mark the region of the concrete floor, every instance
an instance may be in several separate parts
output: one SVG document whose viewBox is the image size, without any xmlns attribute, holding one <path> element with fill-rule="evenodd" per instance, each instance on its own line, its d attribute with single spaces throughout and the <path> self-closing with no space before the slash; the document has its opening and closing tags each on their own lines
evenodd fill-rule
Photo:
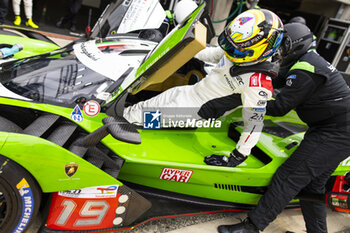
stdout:
<svg viewBox="0 0 350 233">
<path fill-rule="evenodd" d="M 164 232 L 173 233 L 216 233 L 218 225 L 222 225 L 238 223 L 246 217 L 246 213 L 239 213 L 229 212 L 227 213 L 221 213 L 200 215 L 154 220 L 146 223 L 128 231 L 119 231 L 117 232 L 138 233 L 166 233 Z M 274 222 L 271 223 L 262 233 L 284 233 L 288 231 L 296 233 L 305 233 L 306 231 L 304 224 L 303 218 L 299 209 L 293 210 L 286 210 L 279 215 Z M 350 215 L 345 213 L 333 212 L 329 209 L 327 220 L 329 233 L 350 233 Z M 38 219 L 26 233 L 37 233 L 40 226 Z"/>
</svg>

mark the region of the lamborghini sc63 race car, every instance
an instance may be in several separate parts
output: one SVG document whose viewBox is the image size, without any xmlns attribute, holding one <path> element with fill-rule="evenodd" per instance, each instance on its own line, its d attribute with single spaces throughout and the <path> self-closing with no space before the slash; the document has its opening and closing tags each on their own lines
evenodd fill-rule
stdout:
<svg viewBox="0 0 350 233">
<path fill-rule="evenodd" d="M 157 29 L 162 28 L 162 33 L 167 34 L 171 28 L 170 23 L 166 20 L 166 14 L 162 6 L 158 0 L 150 0 L 146 1 L 142 0 L 117 0 L 111 2 L 106 8 L 90 32 L 87 26 L 85 38 L 75 38 L 83 41 L 88 39 L 99 38 L 113 37 L 117 34 L 134 33 L 140 35 L 140 37 L 148 39 L 155 36 L 150 31 Z M 45 32 L 15 26 L 1 25 L 0 28 L 0 49 L 5 48 L 9 48 L 16 44 L 21 44 L 23 49 L 7 59 L 19 59 L 46 53 L 60 48 L 56 43 L 49 38 Z M 206 20 L 210 21 L 208 15 Z M 211 31 L 213 30 L 211 25 L 210 27 Z"/>
<path fill-rule="evenodd" d="M 225 167 L 209 166 L 204 163 L 204 156 L 217 153 L 229 154 L 242 130 L 241 109 L 219 119 L 221 128 L 180 127 L 155 129 L 137 128 L 122 117 L 125 105 L 147 99 L 175 85 L 188 85 L 203 77 L 192 57 L 206 46 L 206 27 L 198 20 L 204 9 L 202 4 L 182 23 L 177 26 L 159 43 L 141 39 L 136 36 L 126 35 L 117 36 L 112 40 L 94 40 L 75 44 L 71 50 L 58 51 L 60 58 L 39 57 L 10 61 L 0 64 L 0 232 L 24 232 L 40 210 L 45 220 L 40 232 L 72 231 L 76 232 L 113 231 L 137 224 L 153 208 L 147 196 L 156 196 L 159 201 L 163 198 L 198 204 L 240 209 L 246 209 L 256 204 L 268 185 L 275 171 L 299 145 L 306 127 L 293 112 L 282 118 L 266 118 L 265 127 L 260 140 L 246 161 L 237 167 Z M 342 189 L 347 180 L 342 177 L 337 180 L 339 189 L 334 191 L 343 193 L 347 198 L 336 196 L 338 201 L 329 203 L 339 210 L 348 208 L 348 193 Z M 333 175 L 343 175 L 350 170 L 350 159 L 341 163 Z"/>
<path fill-rule="evenodd" d="M 44 53 L 58 49 L 60 47 L 50 39 L 46 36 L 38 32 L 31 30 L 18 27 L 1 25 L 0 28 L 0 49 L 5 48 L 9 48 L 16 44 L 21 44 L 23 50 L 14 54 L 14 58 L 18 59 L 22 58 L 36 55 Z"/>
</svg>

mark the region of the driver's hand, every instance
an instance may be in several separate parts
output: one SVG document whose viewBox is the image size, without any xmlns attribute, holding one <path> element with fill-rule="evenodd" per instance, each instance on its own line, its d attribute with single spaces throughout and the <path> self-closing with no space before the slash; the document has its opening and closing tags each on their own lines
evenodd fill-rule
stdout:
<svg viewBox="0 0 350 233">
<path fill-rule="evenodd" d="M 224 155 L 215 155 L 215 154 L 205 157 L 204 162 L 209 165 L 218 166 L 236 167 L 236 166 L 240 164 L 244 161 L 246 160 L 247 156 L 242 155 L 238 150 L 237 151 L 236 149 L 231 152 L 229 157 Z"/>
</svg>

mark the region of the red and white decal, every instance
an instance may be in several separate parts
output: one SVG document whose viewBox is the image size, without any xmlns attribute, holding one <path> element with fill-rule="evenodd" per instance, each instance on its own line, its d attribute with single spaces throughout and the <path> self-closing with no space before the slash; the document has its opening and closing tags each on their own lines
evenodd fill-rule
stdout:
<svg viewBox="0 0 350 233">
<path fill-rule="evenodd" d="M 99 49 L 104 49 L 108 47 L 109 48 L 114 48 L 118 47 L 116 48 L 122 47 L 120 48 L 129 47 L 136 46 L 132 44 L 107 44 L 109 45 L 98 46 Z"/>
<path fill-rule="evenodd" d="M 260 76 L 259 78 L 260 74 L 258 73 L 254 73 L 250 78 L 249 88 L 250 87 L 259 87 L 260 85 Z"/>
<path fill-rule="evenodd" d="M 261 74 L 260 80 L 261 84 L 261 88 L 262 87 L 271 91 L 272 93 L 273 91 L 272 81 L 271 77 L 267 76 L 268 75 Z"/>
<path fill-rule="evenodd" d="M 115 198 L 117 194 L 118 189 L 118 185 L 108 185 L 106 186 L 101 186 L 89 187 L 81 189 L 73 190 L 61 191 L 57 194 L 60 196 L 76 198 Z"/>
<path fill-rule="evenodd" d="M 172 168 L 163 168 L 162 172 L 160 176 L 160 179 L 174 181 L 187 183 L 188 182 L 192 175 L 193 171 L 189 170 L 176 169 Z"/>
<path fill-rule="evenodd" d="M 269 55 L 272 51 L 272 49 L 271 49 L 267 51 L 262 55 L 265 56 Z"/>
<path fill-rule="evenodd" d="M 118 199 L 121 194 L 119 194 L 114 198 L 79 198 L 63 196 L 57 193 L 53 193 L 52 199 L 49 213 L 47 221 L 46 226 L 51 229 L 62 230 L 69 230 L 73 231 L 103 229 L 109 228 L 113 227 L 113 221 L 115 217 L 116 210 L 119 204 Z"/>
<path fill-rule="evenodd" d="M 83 110 L 86 115 L 90 117 L 94 117 L 94 116 L 98 115 L 98 114 L 100 111 L 100 107 L 99 103 L 93 100 L 91 100 L 87 102 L 84 105 Z"/>
<path fill-rule="evenodd" d="M 249 88 L 250 87 L 262 87 L 271 91 L 272 93 L 273 89 L 271 77 L 268 76 L 264 74 L 258 73 L 254 73 L 250 78 Z"/>
</svg>

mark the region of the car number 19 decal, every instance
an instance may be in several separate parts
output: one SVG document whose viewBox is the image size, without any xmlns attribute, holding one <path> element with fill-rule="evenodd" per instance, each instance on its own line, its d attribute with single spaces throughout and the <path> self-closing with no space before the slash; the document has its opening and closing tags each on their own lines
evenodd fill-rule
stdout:
<svg viewBox="0 0 350 233">
<path fill-rule="evenodd" d="M 121 194 L 117 194 L 117 190 L 118 186 L 101 186 L 99 187 L 91 187 L 83 189 L 54 193 L 52 198 L 50 210 L 46 225 L 48 228 L 60 230 L 90 230 L 108 228 L 113 227 L 113 222 L 116 215 L 116 210 L 119 204 L 118 199 Z"/>
<path fill-rule="evenodd" d="M 82 218 L 76 220 L 74 224 L 76 226 L 85 226 L 100 225 L 107 212 L 109 208 L 109 204 L 105 201 L 101 200 L 102 201 L 97 201 L 89 200 L 84 202 L 83 206 L 80 211 L 80 215 L 78 215 Z M 55 222 L 56 225 L 63 226 L 67 224 L 67 222 L 71 216 L 74 212 L 78 205 L 75 201 L 68 199 L 64 199 L 64 200 L 61 204 L 61 206 L 63 206 L 61 213 Z M 95 217 L 91 219 L 84 219 L 84 217 Z"/>
</svg>

